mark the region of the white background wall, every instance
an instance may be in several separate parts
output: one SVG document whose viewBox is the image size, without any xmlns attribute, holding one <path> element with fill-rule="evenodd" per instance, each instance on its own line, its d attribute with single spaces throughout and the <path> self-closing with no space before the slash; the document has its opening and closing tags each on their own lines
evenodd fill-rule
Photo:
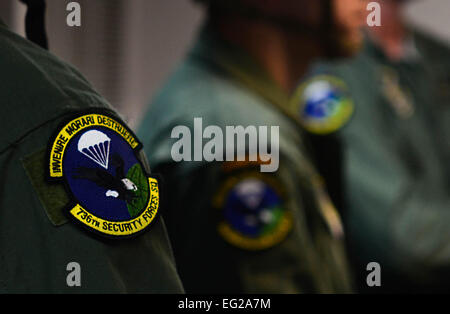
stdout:
<svg viewBox="0 0 450 314">
<path fill-rule="evenodd" d="M 162 84 L 184 54 L 202 19 L 201 9 L 193 4 L 191 0 L 79 0 L 82 10 L 82 27 L 69 28 L 65 22 L 67 12 L 65 8 L 69 0 L 47 0 L 48 11 L 47 18 L 47 26 L 51 51 L 78 67 L 104 96 L 123 113 L 133 126 L 139 121 L 141 110 Z M 435 34 L 450 43 L 450 0 L 417 0 L 412 2 L 406 13 L 411 21 L 418 26 Z M 0 0 L 0 16 L 16 31 L 23 34 L 24 6 L 17 0 Z"/>
<path fill-rule="evenodd" d="M 428 31 L 450 44 L 450 0 L 413 0 L 406 11 L 406 14 L 412 23 L 423 29 Z"/>
</svg>

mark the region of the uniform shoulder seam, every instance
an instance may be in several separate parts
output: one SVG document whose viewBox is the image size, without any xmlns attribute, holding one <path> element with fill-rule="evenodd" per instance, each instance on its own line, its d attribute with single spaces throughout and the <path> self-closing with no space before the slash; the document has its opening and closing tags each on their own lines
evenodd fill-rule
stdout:
<svg viewBox="0 0 450 314">
<path fill-rule="evenodd" d="M 71 110 L 76 110 L 76 107 L 70 108 L 70 105 L 75 102 L 71 99 L 66 99 L 61 102 L 57 103 L 61 106 L 68 105 L 53 116 L 27 130 L 10 142 L 3 147 L 0 147 L 0 157 L 4 154 L 10 149 L 14 147 L 24 140 L 36 131 L 48 124 L 63 117 L 71 114 Z M 100 106 L 97 108 L 106 108 Z M 83 108 L 80 108 L 77 110 L 83 110 Z M 98 105 L 101 105 L 100 101 Z"/>
</svg>

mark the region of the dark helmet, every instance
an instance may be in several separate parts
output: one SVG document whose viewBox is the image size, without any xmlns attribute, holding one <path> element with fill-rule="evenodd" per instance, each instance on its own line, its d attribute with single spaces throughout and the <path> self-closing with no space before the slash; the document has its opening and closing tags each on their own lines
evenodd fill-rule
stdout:
<svg viewBox="0 0 450 314">
<path fill-rule="evenodd" d="M 243 13 L 249 15 L 257 16 L 261 18 L 267 18 L 270 16 L 262 10 L 257 8 L 257 4 L 262 6 L 264 4 L 264 0 L 195 0 L 193 1 L 205 5 L 210 8 L 213 8 L 217 10 L 227 11 L 239 13 Z M 332 17 L 332 0 L 296 0 L 299 2 L 303 3 L 304 6 L 308 6 L 309 4 L 317 1 L 321 2 L 323 24 L 333 24 L 329 22 Z M 279 22 L 283 23 L 282 18 L 278 18 Z M 275 18 L 271 16 L 271 20 L 275 20 Z M 283 0 L 276 0 L 281 1 Z"/>
<path fill-rule="evenodd" d="M 307 6 L 314 2 L 320 2 L 321 4 L 320 8 L 321 10 L 320 22 L 316 25 L 310 25 L 310 23 L 299 21 L 298 19 L 293 20 L 271 14 L 257 7 L 258 1 L 264 2 L 261 0 L 193 0 L 204 5 L 212 12 L 218 11 L 222 13 L 226 12 L 243 15 L 247 17 L 263 20 L 297 32 L 301 32 L 321 39 L 327 53 L 337 49 L 333 48 L 337 45 L 337 40 L 335 37 L 335 23 L 333 11 L 333 0 L 297 0 Z"/>
</svg>

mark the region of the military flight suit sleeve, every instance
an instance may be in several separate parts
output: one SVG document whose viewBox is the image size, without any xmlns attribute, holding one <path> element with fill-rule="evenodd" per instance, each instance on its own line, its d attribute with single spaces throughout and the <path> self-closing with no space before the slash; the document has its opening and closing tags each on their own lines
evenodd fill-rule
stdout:
<svg viewBox="0 0 450 314">
<path fill-rule="evenodd" d="M 136 209 L 134 192 L 139 191 L 134 183 L 124 173 L 133 162 L 136 166 L 130 176 L 147 180 L 147 175 L 138 177 L 146 166 L 137 153 L 138 145 L 133 150 L 121 134 L 131 135 L 123 122 L 107 127 L 92 127 L 88 125 L 79 132 L 80 141 L 59 140 L 67 144 L 67 156 L 75 158 L 74 167 L 89 161 L 91 169 L 79 171 L 94 178 L 95 182 L 86 179 L 71 183 L 67 181 L 49 182 L 49 146 L 62 124 L 83 112 L 108 114 L 111 119 L 121 120 L 110 106 L 74 68 L 9 30 L 1 23 L 0 28 L 0 236 L 0 292 L 15 293 L 116 293 L 139 292 L 146 293 L 179 292 L 183 291 L 175 266 L 163 221 L 159 214 L 155 216 L 146 233 L 133 238 L 105 238 L 69 220 L 65 209 L 75 199 L 84 205 L 89 198 L 96 204 L 89 209 L 108 208 L 102 217 L 111 217 L 112 203 L 105 206 L 101 204 L 116 196 L 130 202 L 124 204 L 120 198 L 116 203 L 126 210 L 131 202 L 129 211 Z M 88 157 L 84 146 L 77 147 L 77 143 L 88 143 L 80 139 L 91 130 L 97 135 L 91 138 L 101 139 L 100 131 L 110 135 L 111 158 L 105 154 L 105 145 L 100 155 Z M 80 177 L 75 167 L 70 169 L 66 179 Z M 110 191 L 97 186 L 96 182 L 112 184 Z M 151 200 L 156 202 L 154 181 L 151 181 Z M 100 191 L 99 197 L 92 197 L 91 189 Z M 78 188 L 85 190 L 76 198 L 74 191 Z M 65 169 L 68 161 L 64 158 L 59 164 Z M 109 159 L 115 170 L 115 176 L 112 167 L 107 166 Z M 56 156 L 62 157 L 61 150 Z"/>
<path fill-rule="evenodd" d="M 0 292 L 39 292 L 50 293 L 59 292 L 78 293 L 82 292 L 99 293 L 139 292 L 144 293 L 178 293 L 183 291 L 176 270 L 163 221 L 161 217 L 152 224 L 149 232 L 134 239 L 114 240 L 97 238 L 68 221 L 62 210 L 69 200 L 67 193 L 61 185 L 51 185 L 45 181 L 45 160 L 47 143 L 62 117 L 45 124 L 3 149 L 0 156 L 0 231 Z M 77 262 L 81 268 L 81 287 L 69 287 L 66 281 L 69 272 L 66 268 L 69 262 Z"/>
<path fill-rule="evenodd" d="M 170 163 L 161 166 L 155 171 L 163 173 L 167 185 L 171 188 L 166 194 L 167 198 L 165 215 L 180 274 L 187 292 L 192 293 L 284 293 L 350 292 L 350 282 L 341 243 L 331 236 L 323 219 L 316 211 L 318 205 L 312 187 L 306 182 L 307 178 L 301 178 L 286 160 L 281 160 L 279 170 L 275 173 L 260 173 L 259 165 L 242 163 L 219 163 L 203 164 L 191 167 L 185 165 Z M 266 197 L 270 198 L 270 193 L 274 192 L 280 197 L 277 210 L 259 213 L 271 217 L 278 215 L 278 222 L 266 225 L 266 232 L 250 235 L 243 225 L 246 219 L 259 218 L 251 213 L 246 218 L 239 215 L 240 205 L 232 201 L 241 185 L 245 194 L 246 185 L 249 190 L 256 185 L 264 185 Z M 269 200 L 268 207 L 275 206 Z"/>
<path fill-rule="evenodd" d="M 155 172 L 164 175 L 167 198 L 164 215 L 181 278 L 188 293 L 287 293 L 348 292 L 348 274 L 339 241 L 331 236 L 324 221 L 315 196 L 310 174 L 304 171 L 305 150 L 299 137 L 299 130 L 260 91 L 268 89 L 276 90 L 270 80 L 255 89 L 243 81 L 257 83 L 265 77 L 259 67 L 235 50 L 229 52 L 214 40 L 204 39 L 190 54 L 149 106 L 139 130 Z M 222 153 L 236 152 L 234 144 L 228 144 L 227 128 L 238 126 L 260 129 L 279 126 L 280 134 L 280 150 L 279 169 L 273 173 L 262 173 L 259 164 L 222 161 Z M 222 62 L 218 62 L 225 54 L 228 65 L 246 66 L 239 72 L 252 73 L 243 80 L 237 79 Z M 207 147 L 215 151 L 217 158 L 202 158 Z M 171 153 L 178 149 L 183 151 L 184 159 Z M 206 136 L 211 127 L 218 131 Z M 235 146 L 247 146 L 247 134 L 243 144 Z M 183 128 L 183 134 L 175 134 Z"/>
</svg>

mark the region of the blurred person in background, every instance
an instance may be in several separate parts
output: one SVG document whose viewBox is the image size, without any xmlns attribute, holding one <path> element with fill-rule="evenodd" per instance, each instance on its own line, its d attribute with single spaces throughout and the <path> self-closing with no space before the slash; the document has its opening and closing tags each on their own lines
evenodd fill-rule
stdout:
<svg viewBox="0 0 450 314">
<path fill-rule="evenodd" d="M 177 273 L 163 220 L 156 212 L 158 206 L 152 208 L 153 223 L 145 224 L 142 214 L 149 211 L 141 205 L 147 203 L 147 198 L 158 204 L 157 182 L 149 174 L 150 170 L 137 139 L 108 103 L 75 68 L 57 58 L 46 50 L 47 42 L 44 25 L 45 0 L 26 0 L 28 7 L 26 29 L 30 41 L 14 33 L 0 20 L 0 99 L 2 104 L 0 111 L 0 282 L 0 293 L 183 293 L 183 288 Z M 126 223 L 133 218 L 142 220 L 138 223 Z M 151 189 L 145 182 L 147 178 L 152 181 Z M 138 176 L 145 179 L 138 182 Z"/>
<path fill-rule="evenodd" d="M 212 0 L 203 2 L 207 11 L 207 20 L 193 48 L 149 107 L 138 132 L 144 143 L 151 162 L 165 177 L 167 192 L 165 215 L 179 271 L 187 292 L 196 293 L 327 293 L 352 291 L 342 239 L 342 228 L 339 217 L 309 154 L 308 143 L 304 137 L 301 123 L 290 107 L 289 96 L 299 79 L 303 77 L 313 60 L 349 56 L 359 49 L 362 39 L 360 28 L 365 19 L 365 0 L 325 0 L 321 1 L 301 0 Z M 171 153 L 177 140 L 172 137 L 176 127 L 187 127 L 192 135 L 203 130 L 194 129 L 194 118 L 201 118 L 203 126 L 217 126 L 225 133 L 226 126 L 279 126 L 279 140 L 272 140 L 269 145 L 279 145 L 280 157 L 278 171 L 261 173 L 260 168 L 265 156 L 247 156 L 247 161 L 206 162 L 200 160 L 175 162 Z M 347 104 L 343 103 L 343 115 L 331 116 L 321 128 L 340 128 L 349 120 Z M 191 154 L 202 154 L 202 149 L 190 144 L 185 149 Z M 236 148 L 226 144 L 216 149 L 224 153 Z"/>
<path fill-rule="evenodd" d="M 343 217 L 350 254 L 360 291 L 391 292 L 448 292 L 450 287 L 450 209 L 448 158 L 449 145 L 448 114 L 450 103 L 449 91 L 450 55 L 448 47 L 427 35 L 408 26 L 402 14 L 402 8 L 407 1 L 393 0 L 382 0 L 381 5 L 381 27 L 367 27 L 367 35 L 364 48 L 358 57 L 353 60 L 344 62 L 332 62 L 317 66 L 309 80 L 298 88 L 294 102 L 317 98 L 322 94 L 332 94 L 339 90 L 342 96 L 355 105 L 353 117 L 347 125 L 333 135 L 342 151 L 342 164 L 336 168 L 342 169 Z M 367 275 L 366 264 L 376 261 L 381 267 L 381 287 L 375 289 L 367 286 L 365 279 Z M 320 83 L 329 86 L 317 93 L 317 88 L 311 92 Z"/>
</svg>

